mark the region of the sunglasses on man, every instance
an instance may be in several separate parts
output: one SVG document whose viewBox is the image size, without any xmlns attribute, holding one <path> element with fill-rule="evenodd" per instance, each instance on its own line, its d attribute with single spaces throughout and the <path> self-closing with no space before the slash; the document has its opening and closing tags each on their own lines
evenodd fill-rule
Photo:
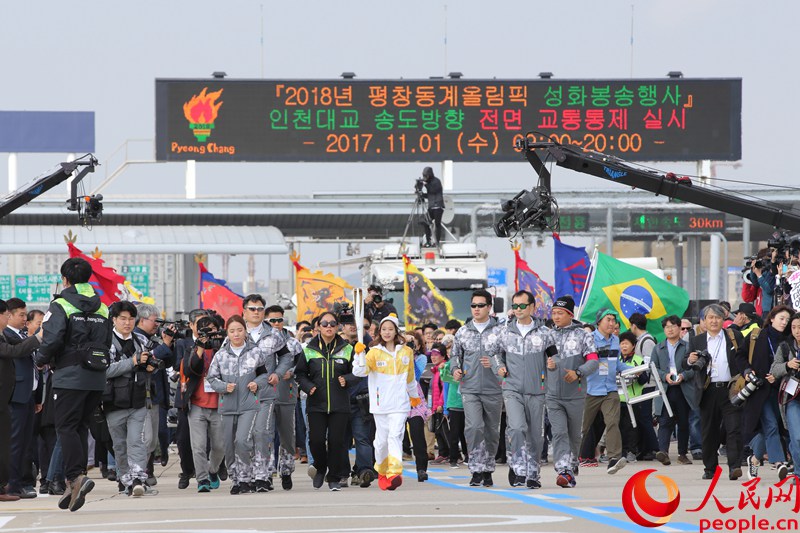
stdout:
<svg viewBox="0 0 800 533">
<path fill-rule="evenodd" d="M 276 318 L 272 318 L 268 319 L 268 322 L 272 324 L 276 323 L 280 323 L 284 322 L 284 318 L 280 317 Z"/>
<path fill-rule="evenodd" d="M 480 309 L 484 308 L 488 306 L 488 304 L 484 303 L 473 303 L 469 306 L 472 308 L 480 308 Z"/>
<path fill-rule="evenodd" d="M 516 309 L 524 310 L 529 306 L 532 304 L 526 303 L 521 303 L 519 304 L 512 304 L 511 306 L 512 310 L 518 310 Z"/>
<path fill-rule="evenodd" d="M 335 327 L 339 324 L 335 321 L 320 321 L 319 324 L 320 327 Z"/>
<path fill-rule="evenodd" d="M 265 311 L 265 307 L 261 306 L 247 306 L 246 309 L 252 312 L 256 312 L 260 313 Z"/>
</svg>

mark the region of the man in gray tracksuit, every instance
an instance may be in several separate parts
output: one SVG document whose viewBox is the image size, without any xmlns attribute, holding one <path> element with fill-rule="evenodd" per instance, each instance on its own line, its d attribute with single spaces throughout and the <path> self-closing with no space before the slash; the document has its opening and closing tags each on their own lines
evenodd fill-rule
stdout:
<svg viewBox="0 0 800 533">
<path fill-rule="evenodd" d="M 592 334 L 583 329 L 583 325 L 573 320 L 575 303 L 572 297 L 568 295 L 559 298 L 554 302 L 552 310 L 553 332 L 558 354 L 548 360 L 548 371 L 546 399 L 547 412 L 551 424 L 554 466 L 557 473 L 556 484 L 564 488 L 575 487 L 581 436 L 582 422 L 586 393 L 585 377 L 597 371 L 598 361 L 594 339 Z"/>
<path fill-rule="evenodd" d="M 256 369 L 257 374 L 261 379 L 267 375 L 267 385 L 258 387 L 258 413 L 255 420 L 253 436 L 255 448 L 253 464 L 255 475 L 255 492 L 267 492 L 273 489 L 270 464 L 273 462 L 275 429 L 275 401 L 278 395 L 277 388 L 284 375 L 294 365 L 294 358 L 286 347 L 287 339 L 280 331 L 265 322 L 257 332 L 251 329 L 248 333 L 252 338 L 257 336 L 256 344 L 259 350 L 269 355 L 263 365 Z"/>
<path fill-rule="evenodd" d="M 283 328 L 284 309 L 276 304 L 267 308 L 266 315 L 267 322 L 285 338 L 291 364 L 289 370 L 280 375 L 280 379 L 277 386 L 277 396 L 275 402 L 275 413 L 274 420 L 279 438 L 278 463 L 274 463 L 274 454 L 269 463 L 269 476 L 277 470 L 281 478 L 281 482 L 283 490 L 291 490 L 293 483 L 291 477 L 295 469 L 294 459 L 295 445 L 295 413 L 299 389 L 294 377 L 294 370 L 297 357 L 303 353 L 303 347 L 288 331 Z"/>
<path fill-rule="evenodd" d="M 465 434 L 468 450 L 468 464 L 472 477 L 469 484 L 475 486 L 483 485 L 489 487 L 493 485 L 492 473 L 495 469 L 495 457 L 499 442 L 499 430 L 502 407 L 502 399 L 500 381 L 491 368 L 500 328 L 495 318 L 489 316 L 492 298 L 489 292 L 481 289 L 473 292 L 471 303 L 472 320 L 459 329 L 456 334 L 451 353 L 451 367 L 452 377 L 460 383 L 465 417 Z"/>
<path fill-rule="evenodd" d="M 509 482 L 512 487 L 525 486 L 531 489 L 541 488 L 539 460 L 542 452 L 543 442 L 546 381 L 546 358 L 555 354 L 555 344 L 551 330 L 539 320 L 532 317 L 535 306 L 535 298 L 529 291 L 521 290 L 512 296 L 512 309 L 516 318 L 500 329 L 497 353 L 493 361 L 497 366 L 498 375 L 505 378 L 501 387 L 506 409 L 506 446 L 509 470 Z"/>
</svg>

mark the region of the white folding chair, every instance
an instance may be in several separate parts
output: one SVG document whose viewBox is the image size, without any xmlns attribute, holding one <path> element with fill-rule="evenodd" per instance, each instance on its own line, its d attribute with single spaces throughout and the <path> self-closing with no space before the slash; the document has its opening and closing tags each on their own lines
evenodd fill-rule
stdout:
<svg viewBox="0 0 800 533">
<path fill-rule="evenodd" d="M 668 413 L 671 418 L 673 413 L 663 384 L 659 376 L 655 363 L 651 361 L 650 365 L 645 364 L 634 367 L 627 368 L 617 374 L 617 384 L 620 397 L 625 401 L 627 408 L 633 427 L 637 427 L 636 420 L 632 405 L 652 399 L 661 396 Z M 637 379 L 638 375 L 645 371 L 650 371 L 652 376 L 655 376 L 656 390 L 637 396 L 632 397 L 628 395 L 628 386 Z"/>
</svg>

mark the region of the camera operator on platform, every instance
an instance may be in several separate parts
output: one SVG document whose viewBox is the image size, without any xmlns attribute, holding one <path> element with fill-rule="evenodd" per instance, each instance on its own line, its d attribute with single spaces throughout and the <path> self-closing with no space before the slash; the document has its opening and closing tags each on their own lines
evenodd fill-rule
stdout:
<svg viewBox="0 0 800 533">
<path fill-rule="evenodd" d="M 443 189 L 441 181 L 435 176 L 431 167 L 424 167 L 422 174 L 422 178 L 417 179 L 415 186 L 415 191 L 417 195 L 427 199 L 428 203 L 428 213 L 432 223 L 435 227 L 435 232 L 436 246 L 441 245 L 441 239 L 442 227 L 441 222 L 444 210 Z M 432 247 L 431 236 L 431 227 L 427 223 L 423 223 L 426 237 L 425 247 Z M 422 187 L 425 187 L 426 192 L 422 193 Z"/>
</svg>

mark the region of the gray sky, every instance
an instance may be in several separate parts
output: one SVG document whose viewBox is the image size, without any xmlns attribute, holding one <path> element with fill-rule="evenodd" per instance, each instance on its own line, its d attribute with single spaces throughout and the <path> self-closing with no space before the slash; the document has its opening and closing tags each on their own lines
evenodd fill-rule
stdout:
<svg viewBox="0 0 800 533">
<path fill-rule="evenodd" d="M 140 1 L 135 2 L 6 0 L 0 3 L 0 47 L 3 66 L 0 88 L 0 110 L 92 110 L 96 112 L 96 155 L 104 163 L 125 140 L 154 138 L 154 78 L 204 78 L 221 69 L 234 78 L 336 78 L 344 71 L 354 71 L 359 78 L 424 78 L 459 70 L 468 78 L 534 78 L 541 71 L 552 71 L 557 78 L 664 77 L 669 70 L 681 70 L 686 77 L 743 77 L 743 154 L 740 169 L 724 163 L 716 168 L 717 176 L 763 183 L 795 184 L 795 132 L 800 113 L 793 101 L 800 79 L 797 66 L 799 2 L 788 0 L 755 3 L 738 0 L 603 1 L 405 0 L 398 2 L 360 0 L 287 2 L 283 1 Z M 328 190 L 405 190 L 424 164 L 315 164 L 198 164 L 198 194 L 291 194 Z M 455 186 L 460 189 L 498 188 L 509 190 L 531 186 L 534 176 L 526 162 L 455 165 Z M 158 164 L 130 170 L 109 189 L 109 194 L 182 194 L 183 164 Z M 19 181 L 23 183 L 63 159 L 61 154 L 19 156 Z M 615 187 L 600 180 L 556 170 L 553 189 L 566 190 Z M 694 173 L 694 165 L 659 163 L 658 168 Z M 7 167 L 2 153 L 0 187 L 7 185 Z M 310 264 L 336 254 L 321 248 Z M 131 154 L 135 157 L 152 156 L 146 144 Z M 634 5 L 633 46 L 631 50 L 631 9 Z M 118 158 L 107 166 L 111 170 L 122 161 Z M 215 183 L 224 176 L 224 189 Z"/>
</svg>

